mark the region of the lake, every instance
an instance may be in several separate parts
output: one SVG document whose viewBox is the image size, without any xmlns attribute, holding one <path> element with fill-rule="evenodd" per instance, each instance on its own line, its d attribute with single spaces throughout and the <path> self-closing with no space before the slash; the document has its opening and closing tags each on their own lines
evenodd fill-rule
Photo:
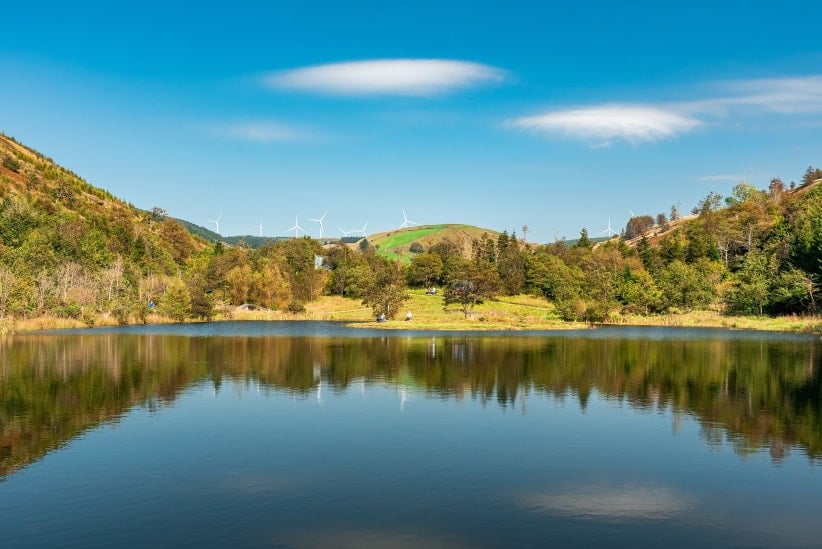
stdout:
<svg viewBox="0 0 822 549">
<path fill-rule="evenodd" d="M 0 341 L 0 547 L 171 546 L 291 547 L 726 546 L 818 547 L 822 536 L 822 344 L 820 337 L 707 329 L 609 328 L 568 332 L 386 332 L 319 322 L 227 323 L 145 326 L 17 335 Z"/>
</svg>

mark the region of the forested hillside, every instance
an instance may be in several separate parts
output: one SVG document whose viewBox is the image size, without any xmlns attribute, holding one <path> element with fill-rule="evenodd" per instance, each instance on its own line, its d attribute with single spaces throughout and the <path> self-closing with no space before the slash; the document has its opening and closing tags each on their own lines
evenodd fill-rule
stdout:
<svg viewBox="0 0 822 549">
<path fill-rule="evenodd" d="M 50 314 L 92 320 L 99 313 L 111 313 L 124 319 L 143 310 L 140 305 L 158 297 L 164 290 L 168 278 L 187 265 L 194 256 L 204 252 L 207 243 L 192 236 L 179 224 L 160 215 L 144 212 L 91 185 L 75 174 L 55 164 L 51 159 L 0 134 L 0 317 L 11 315 L 22 317 Z"/>
<path fill-rule="evenodd" d="M 726 199 L 712 192 L 696 205 L 691 216 L 637 216 L 630 221 L 623 236 L 594 246 L 585 230 L 573 244 L 533 245 L 508 232 L 474 235 L 470 244 L 445 237 L 429 242 L 421 234 L 400 232 L 403 262 L 383 256 L 365 239 L 356 246 L 340 244 L 325 248 L 309 237 L 265 243 L 257 249 L 207 241 L 192 234 L 158 207 L 147 213 L 119 200 L 43 156 L 0 135 L 0 319 L 51 316 L 78 318 L 91 325 L 110 318 L 122 323 L 145 321 L 151 312 L 179 321 L 189 318 L 210 319 L 243 304 L 300 312 L 305 304 L 329 294 L 358 299 L 378 314 L 394 317 L 407 297 L 407 287 L 439 287 L 444 307 L 454 306 L 467 316 L 477 303 L 503 295 L 532 294 L 544 297 L 560 319 L 596 322 L 615 320 L 626 314 L 653 314 L 709 309 L 729 314 L 817 314 L 821 307 L 818 285 L 822 267 L 822 170 L 808 168 L 799 186 L 787 186 L 775 178 L 766 191 L 741 182 Z"/>
</svg>

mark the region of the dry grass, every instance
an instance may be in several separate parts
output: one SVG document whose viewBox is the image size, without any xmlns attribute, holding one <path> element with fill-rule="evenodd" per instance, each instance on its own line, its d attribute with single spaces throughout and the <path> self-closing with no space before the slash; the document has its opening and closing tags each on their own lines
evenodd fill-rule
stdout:
<svg viewBox="0 0 822 549">
<path fill-rule="evenodd" d="M 375 322 L 373 313 L 358 300 L 336 296 L 325 296 L 307 305 L 304 313 L 262 310 L 256 311 L 242 311 L 229 308 L 220 311 L 215 320 L 271 321 L 294 320 L 343 321 L 355 326 L 386 329 L 489 330 L 546 330 L 587 328 L 588 324 L 562 321 L 556 314 L 553 305 L 538 297 L 525 295 L 504 297 L 477 305 L 467 318 L 457 305 L 443 309 L 441 296 L 428 296 L 421 290 L 413 290 L 396 319 L 381 323 Z M 716 327 L 734 329 L 761 330 L 808 333 L 822 333 L 822 317 L 782 317 L 724 316 L 715 311 L 694 311 L 688 313 L 646 316 L 638 315 L 618 315 L 611 318 L 609 324 L 618 325 L 690 327 Z M 0 319 L 0 335 L 8 333 L 86 327 L 80 320 L 41 317 L 32 319 Z M 95 326 L 116 325 L 116 321 L 107 314 L 96 318 Z M 153 313 L 147 320 L 149 324 L 171 323 L 171 319 Z M 410 322 L 404 320 L 406 311 L 412 312 L 413 318 Z"/>
<path fill-rule="evenodd" d="M 775 317 L 753 316 L 725 316 L 715 311 L 693 311 L 687 313 L 649 316 L 637 315 L 625 315 L 615 319 L 614 324 L 649 326 L 704 327 L 714 327 L 734 329 L 811 333 L 822 333 L 822 318 L 814 316 L 791 316 Z"/>
</svg>

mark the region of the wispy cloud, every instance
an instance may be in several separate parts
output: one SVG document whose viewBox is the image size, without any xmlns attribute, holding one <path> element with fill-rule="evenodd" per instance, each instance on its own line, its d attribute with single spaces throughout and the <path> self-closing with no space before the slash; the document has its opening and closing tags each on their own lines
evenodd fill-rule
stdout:
<svg viewBox="0 0 822 549">
<path fill-rule="evenodd" d="M 822 74 L 801 77 L 728 81 L 700 85 L 703 96 L 692 100 L 667 103 L 601 104 L 564 109 L 560 108 L 541 113 L 509 120 L 507 126 L 517 130 L 549 134 L 559 134 L 578 139 L 597 141 L 597 145 L 608 145 L 618 138 L 633 143 L 672 138 L 709 124 L 714 125 L 729 117 L 740 118 L 773 115 L 788 117 L 799 115 L 814 115 L 822 113 Z"/>
<path fill-rule="evenodd" d="M 761 79 L 720 83 L 720 87 L 727 89 L 727 96 L 702 101 L 703 105 L 729 108 L 740 107 L 748 107 L 768 112 L 788 115 L 810 113 L 822 113 L 822 76 L 817 75 L 803 77 L 789 78 Z"/>
<path fill-rule="evenodd" d="M 504 70 L 482 64 L 457 60 L 437 59 L 382 59 L 319 65 L 274 73 L 264 76 L 264 82 L 268 87 L 341 95 L 386 95 L 433 96 L 482 84 L 503 82 L 507 76 Z"/>
<path fill-rule="evenodd" d="M 521 130 L 542 133 L 561 133 L 574 138 L 603 141 L 608 144 L 615 139 L 623 139 L 630 142 L 651 141 L 674 137 L 679 134 L 689 131 L 701 125 L 701 121 L 681 114 L 670 108 L 639 105 L 625 105 L 611 104 L 582 108 L 551 111 L 536 115 L 518 118 L 508 122 L 508 126 Z"/>
<path fill-rule="evenodd" d="M 314 134 L 277 121 L 256 121 L 231 124 L 219 129 L 217 133 L 224 138 L 241 141 L 248 141 L 262 143 L 297 141 L 310 139 L 316 137 Z"/>
</svg>

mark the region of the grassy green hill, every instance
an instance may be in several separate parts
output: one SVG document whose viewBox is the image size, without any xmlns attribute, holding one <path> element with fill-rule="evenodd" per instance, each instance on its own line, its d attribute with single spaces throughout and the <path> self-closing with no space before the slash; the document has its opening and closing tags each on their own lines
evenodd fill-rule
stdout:
<svg viewBox="0 0 822 549">
<path fill-rule="evenodd" d="M 368 237 L 368 242 L 377 249 L 379 254 L 392 259 L 400 258 L 404 261 L 410 261 L 412 254 L 409 247 L 416 242 L 426 251 L 436 244 L 446 239 L 453 241 L 461 246 L 466 257 L 470 257 L 472 241 L 480 238 L 485 233 L 495 239 L 499 233 L 492 230 L 469 225 L 455 224 L 438 224 L 404 228 L 375 234 Z"/>
</svg>

